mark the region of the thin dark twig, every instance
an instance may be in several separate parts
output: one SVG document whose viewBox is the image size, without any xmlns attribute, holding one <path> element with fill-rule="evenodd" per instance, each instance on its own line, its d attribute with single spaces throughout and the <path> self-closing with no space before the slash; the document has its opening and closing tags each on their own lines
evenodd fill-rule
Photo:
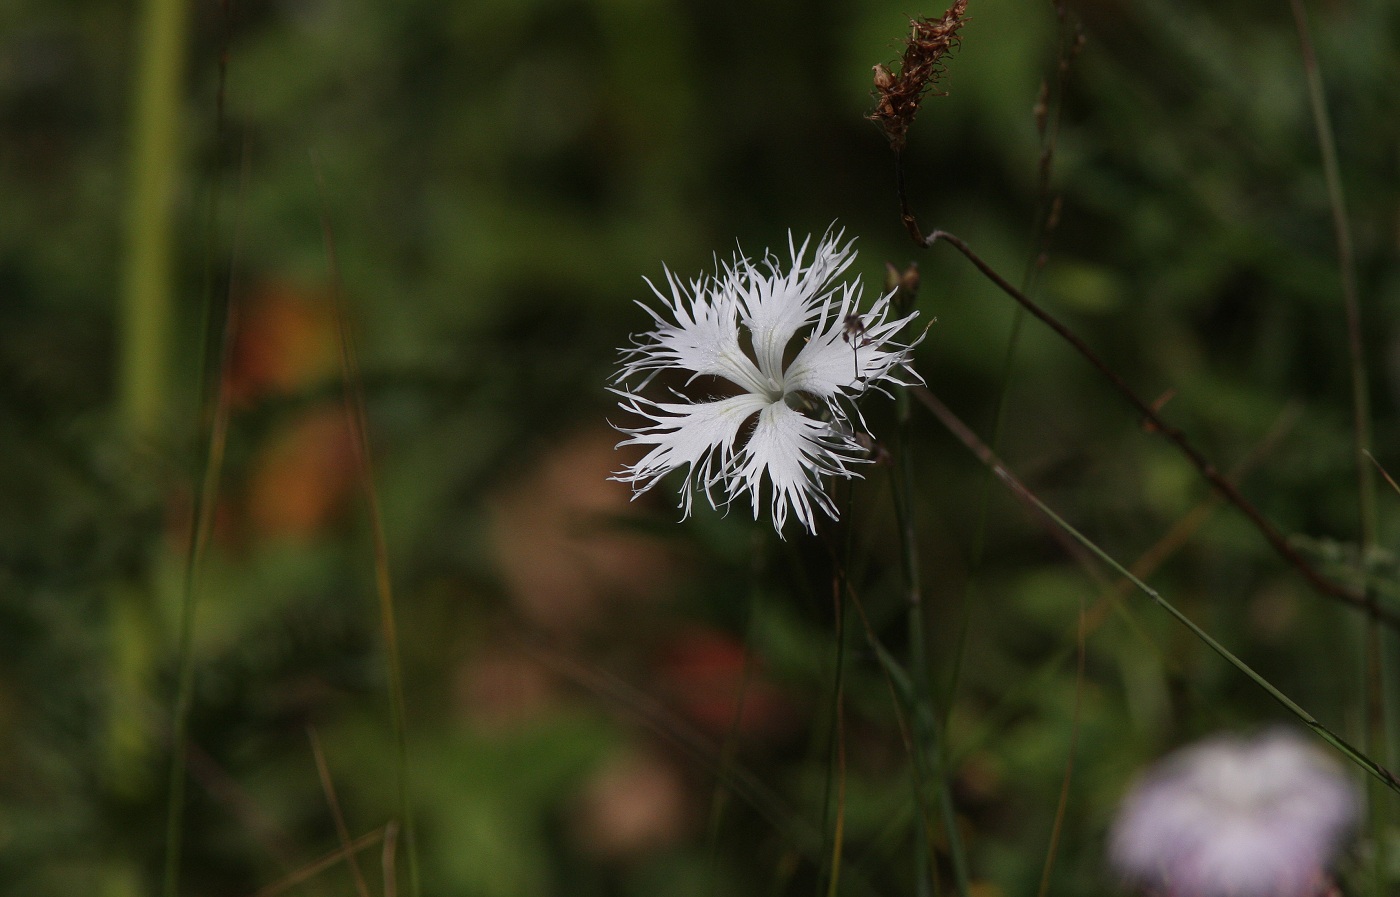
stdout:
<svg viewBox="0 0 1400 897">
<path fill-rule="evenodd" d="M 365 834 L 327 854 L 305 867 L 279 881 L 264 887 L 254 893 L 251 897 L 275 897 L 304 883 L 321 872 L 365 849 L 384 840 L 395 824 L 391 822 L 385 826 Z M 394 839 L 390 835 L 387 840 L 392 843 Z"/>
<path fill-rule="evenodd" d="M 407 869 L 410 897 L 420 897 L 421 891 L 415 823 L 411 795 L 406 702 L 386 534 L 372 464 L 364 390 L 343 292 L 335 240 L 328 209 L 325 183 L 318 156 L 313 151 L 311 158 L 321 202 L 321 225 L 327 273 L 336 314 L 343 403 L 355 468 L 366 504 L 372 537 L 376 592 L 379 604 L 381 633 L 384 643 L 386 669 L 389 681 L 389 699 L 395 746 L 395 760 L 399 809 L 408 853 Z"/>
<path fill-rule="evenodd" d="M 1152 429 L 1161 434 L 1179 450 L 1222 497 L 1244 514 L 1279 555 L 1289 564 L 1319 593 L 1364 611 L 1373 618 L 1400 630 L 1400 614 L 1369 601 L 1358 591 L 1326 578 L 1303 557 L 1269 519 L 1192 444 L 1181 430 L 1167 423 L 1153 406 L 1142 398 L 1078 336 L 1064 324 L 1010 283 L 957 236 L 942 230 L 935 230 L 919 240 L 926 248 L 942 242 L 952 245 L 986 277 L 1007 295 L 1063 338 L 1112 384 Z M 906 227 L 914 220 L 906 211 Z M 907 200 L 901 194 L 901 206 L 907 209 Z"/>
<path fill-rule="evenodd" d="M 168 781 L 162 894 L 173 897 L 178 893 L 182 855 L 190 716 L 194 698 L 195 675 L 194 642 L 200 595 L 198 589 L 205 553 L 213 533 L 232 408 L 227 376 L 232 364 L 232 350 L 237 308 L 234 272 L 241 248 L 242 221 L 249 169 L 247 147 L 245 141 L 227 275 L 220 290 L 215 283 L 213 256 L 222 198 L 219 177 L 211 175 L 212 189 L 205 226 L 205 295 L 203 313 L 199 431 L 206 450 L 202 455 L 199 481 L 189 522 L 188 547 L 182 586 L 177 647 L 177 677 L 173 711 L 173 732 Z M 215 132 L 221 144 L 226 128 L 224 98 L 227 79 L 229 34 L 229 4 L 225 4 L 218 72 Z"/>
<path fill-rule="evenodd" d="M 1337 735 L 1276 687 L 1149 586 L 1076 529 L 1036 496 L 997 456 L 989 447 L 928 388 L 915 385 L 908 390 L 952 435 L 975 455 L 1011 492 L 1015 498 L 1050 524 L 1067 532 L 1119 575 L 1130 581 L 1136 589 L 1185 626 L 1212 650 L 1259 686 L 1304 724 L 1393 791 L 1400 795 L 1400 777 Z"/>
<path fill-rule="evenodd" d="M 356 887 L 356 891 L 359 897 L 370 897 L 366 881 L 360 868 L 344 817 L 331 773 L 318 737 L 314 728 L 308 725 L 306 729 L 322 789 Z"/>
</svg>

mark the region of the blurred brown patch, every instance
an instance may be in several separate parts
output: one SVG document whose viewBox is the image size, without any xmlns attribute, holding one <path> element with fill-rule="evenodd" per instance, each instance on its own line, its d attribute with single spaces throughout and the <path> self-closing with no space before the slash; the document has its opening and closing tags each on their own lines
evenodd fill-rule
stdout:
<svg viewBox="0 0 1400 897">
<path fill-rule="evenodd" d="M 455 707 L 476 726 L 493 731 L 507 730 L 536 717 L 549 708 L 557 697 L 555 685 L 549 672 L 525 652 L 507 647 L 477 647 L 471 659 L 459 666 L 453 680 L 453 699 Z"/>
<path fill-rule="evenodd" d="M 656 665 L 656 673 L 669 702 L 692 723 L 714 738 L 725 738 L 732 734 L 749 739 L 770 740 L 791 733 L 799 724 L 799 715 L 790 696 L 764 675 L 760 662 L 740 641 L 727 633 L 698 626 L 691 626 L 679 632 L 664 646 Z"/>
<path fill-rule="evenodd" d="M 620 464 L 613 448 L 618 436 L 613 430 L 599 428 L 574 435 L 544 455 L 533 472 L 494 497 L 492 539 L 500 573 L 519 612 L 532 623 L 558 634 L 589 628 L 601 622 L 618 601 L 654 600 L 665 594 L 676 575 L 677 557 L 657 540 L 623 530 L 615 522 L 627 514 L 631 493 L 625 485 L 607 480 Z"/>
<path fill-rule="evenodd" d="M 579 797 L 573 818 L 573 831 L 580 846 L 590 854 L 612 859 L 627 859 L 666 848 L 684 838 L 689 825 L 691 801 L 682 772 L 672 763 L 651 752 L 634 750 L 613 758 L 588 781 Z"/>
<path fill-rule="evenodd" d="M 1250 633 L 1262 641 L 1273 644 L 1280 643 L 1288 639 L 1296 630 L 1301 610 L 1298 598 L 1291 582 L 1276 580 L 1260 588 L 1249 600 L 1247 618 Z"/>
<path fill-rule="evenodd" d="M 311 411 L 293 421 L 264 446 L 254 462 L 246 494 L 247 524 L 252 533 L 260 536 L 306 538 L 320 530 L 343 510 L 355 482 L 355 459 L 352 440 L 342 409 L 336 406 Z"/>
<path fill-rule="evenodd" d="M 342 511 L 353 487 L 355 471 L 352 437 L 338 401 L 309 408 L 267 433 L 251 459 L 242 495 L 235 492 L 220 506 L 220 521 L 232 517 L 238 522 L 232 529 L 224 522 L 215 534 L 226 544 L 239 544 L 252 537 L 307 538 L 326 526 Z M 266 397 L 303 390 L 335 377 L 338 370 L 338 328 L 333 305 L 323 290 L 299 287 L 286 281 L 271 279 L 260 282 L 239 304 L 225 388 L 235 407 L 250 408 Z"/>
<path fill-rule="evenodd" d="M 248 407 L 264 396 L 294 391 L 331 376 L 338 367 L 338 336 L 334 309 L 327 296 L 320 292 L 301 289 L 282 281 L 271 280 L 261 283 L 240 305 L 231 354 L 227 385 L 231 401 L 238 407 Z"/>
</svg>

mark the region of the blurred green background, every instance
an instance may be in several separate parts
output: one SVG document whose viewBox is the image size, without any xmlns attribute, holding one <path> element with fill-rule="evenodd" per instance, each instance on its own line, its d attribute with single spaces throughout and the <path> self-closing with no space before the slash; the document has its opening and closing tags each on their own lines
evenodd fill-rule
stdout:
<svg viewBox="0 0 1400 897">
<path fill-rule="evenodd" d="M 665 265 L 689 279 L 741 247 L 752 255 L 837 223 L 857 238 L 867 296 L 880 290 L 886 262 L 921 265 L 927 333 L 916 365 L 932 389 L 990 439 L 1016 311 L 951 250 L 917 251 L 900 225 L 890 149 L 870 121 L 871 66 L 898 59 L 909 16 L 942 14 L 902 2 L 601 0 L 263 0 L 178 7 L 170 150 L 154 214 L 136 194 L 142 63 L 159 45 L 141 10 L 108 0 L 8 0 L 0 14 L 0 893 L 157 894 L 162 881 L 183 585 L 198 498 L 213 498 L 209 545 L 198 571 L 180 894 L 408 893 L 401 818 L 394 727 L 375 579 L 374 520 L 382 523 L 399 627 L 411 795 L 423 894 L 488 896 L 814 893 L 826 874 L 836 647 L 829 540 L 774 536 L 768 523 L 704 513 L 681 525 L 666 489 L 629 504 L 608 422 L 624 423 L 605 387 Z M 1015 283 L 1035 255 L 1051 197 L 1063 205 L 1032 294 L 1062 317 L 1225 469 L 1254 455 L 1241 488 L 1330 575 L 1349 577 L 1359 536 L 1348 357 L 1333 229 L 1296 32 L 1286 2 L 1089 1 L 1060 18 L 1050 2 L 972 0 L 962 46 L 914 127 L 905 164 L 921 223 L 957 232 Z M 916 516 L 952 791 L 977 897 L 1037 893 L 1070 757 L 1074 758 L 1050 894 L 1116 893 L 1100 845 L 1115 801 L 1136 768 L 1187 737 L 1281 720 L 1281 709 L 1167 618 L 1070 555 L 929 418 L 915 416 Z M 1208 497 L 1196 474 L 1050 332 L 1027 321 L 1012 363 L 999 448 L 1032 489 L 1126 565 Z M 1395 472 L 1400 365 L 1400 6 L 1383 0 L 1329 0 L 1310 9 L 1354 229 L 1378 462 Z M 1239 515 L 1223 508 L 1200 522 L 1151 579 L 1169 598 L 1327 724 L 1354 738 L 1362 731 L 1360 620 L 1310 592 Z M 840 893 L 916 894 L 915 800 L 889 687 L 851 616 L 844 665 L 846 848 Z M 887 477 L 879 470 L 854 488 L 852 577 L 882 638 L 904 645 Z M 338 294 L 358 352 L 380 510 L 368 512 L 341 399 Z M 218 393 L 228 401 L 226 453 L 215 495 L 199 487 Z M 1396 494 L 1382 490 L 1376 574 L 1393 605 Z M 142 235 L 157 240 L 160 208 L 170 210 L 169 262 L 132 281 Z M 1046 79 L 1056 136 L 1046 191 L 1034 107 Z M 341 846 L 337 814 L 351 839 L 368 835 L 356 862 L 312 865 Z M 165 328 L 167 353 L 133 348 L 141 326 Z M 1082 607 L 1093 623 L 1080 673 L 1074 631 Z M 1079 26 L 1086 40 L 1059 82 L 1056 67 Z M 876 398 L 869 419 L 888 433 L 891 403 Z M 942 841 L 935 879 L 952 882 Z M 231 339 L 222 378 L 216 339 Z"/>
</svg>

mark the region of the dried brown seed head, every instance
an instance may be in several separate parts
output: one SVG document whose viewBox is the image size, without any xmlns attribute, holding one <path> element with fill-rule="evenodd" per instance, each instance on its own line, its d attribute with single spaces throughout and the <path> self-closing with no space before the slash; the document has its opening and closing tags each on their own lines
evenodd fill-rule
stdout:
<svg viewBox="0 0 1400 897">
<path fill-rule="evenodd" d="M 898 74 L 893 74 L 883 65 L 874 66 L 875 110 L 867 117 L 881 126 L 894 150 L 899 151 L 904 147 L 908 130 L 922 100 L 942 72 L 942 58 L 959 44 L 958 32 L 964 23 L 967 0 L 958 0 L 941 17 L 911 20 L 911 34 L 907 41 Z"/>
</svg>

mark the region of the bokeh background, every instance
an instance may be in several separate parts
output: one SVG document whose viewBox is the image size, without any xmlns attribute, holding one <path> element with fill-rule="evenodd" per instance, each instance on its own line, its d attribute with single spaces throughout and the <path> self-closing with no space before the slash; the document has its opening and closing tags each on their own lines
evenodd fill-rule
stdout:
<svg viewBox="0 0 1400 897">
<path fill-rule="evenodd" d="M 844 761 L 831 752 L 838 650 L 830 537 L 777 539 L 767 522 L 707 513 L 682 523 L 666 488 L 635 502 L 607 476 L 621 465 L 609 379 L 664 266 L 692 278 L 742 247 L 751 256 L 837 224 L 857 239 L 867 296 L 882 289 L 885 263 L 920 265 L 926 334 L 916 365 L 932 389 L 989 440 L 1002 407 L 999 451 L 1039 495 L 1127 565 L 1189 518 L 1151 577 L 1164 594 L 1332 728 L 1361 739 L 1361 621 L 1310 591 L 1236 512 L 1209 506 L 1207 487 L 1079 358 L 948 249 L 916 250 L 900 226 L 891 151 L 870 121 L 872 65 L 897 60 L 910 15 L 942 14 L 901 0 L 472 0 L 224 0 L 180 9 L 157 212 L 141 204 L 142 68 L 161 40 L 143 7 L 106 0 L 8 0 L 0 20 L 0 893 L 156 894 L 166 876 L 170 751 L 176 738 L 181 608 L 196 599 L 179 894 L 409 893 L 395 726 L 375 569 L 387 560 L 401 657 L 408 783 L 422 893 L 492 897 L 796 894 L 824 887 L 835 781 L 844 780 L 843 894 L 917 894 L 916 800 L 890 688 L 850 614 L 842 663 Z M 1066 321 L 1216 460 L 1319 568 L 1354 577 L 1359 533 L 1349 366 L 1335 238 L 1297 32 L 1287 2 L 972 0 L 962 45 L 913 129 L 905 166 L 923 226 L 950 229 Z M 1282 709 L 1168 618 L 1071 553 L 929 418 L 916 414 L 910 436 L 933 683 L 951 792 L 978 897 L 1040 893 L 1071 894 L 1117 894 L 1101 844 L 1115 801 L 1140 765 L 1198 734 L 1284 721 Z M 1354 231 L 1378 462 L 1394 472 L 1400 375 L 1400 6 L 1382 0 L 1308 3 Z M 887 473 L 876 468 L 850 499 L 851 577 L 881 638 L 905 645 Z M 353 335 L 378 504 L 369 507 L 342 395 L 341 325 Z M 1382 600 L 1394 602 L 1397 494 L 1383 487 L 1373 569 Z M 211 507 L 210 533 L 188 592 L 193 511 Z M 224 446 L 214 488 L 203 484 L 211 443 Z M 316 863 L 357 838 L 356 862 Z M 889 432 L 890 402 L 875 398 L 868 417 Z M 944 839 L 933 878 L 952 887 Z"/>
</svg>

